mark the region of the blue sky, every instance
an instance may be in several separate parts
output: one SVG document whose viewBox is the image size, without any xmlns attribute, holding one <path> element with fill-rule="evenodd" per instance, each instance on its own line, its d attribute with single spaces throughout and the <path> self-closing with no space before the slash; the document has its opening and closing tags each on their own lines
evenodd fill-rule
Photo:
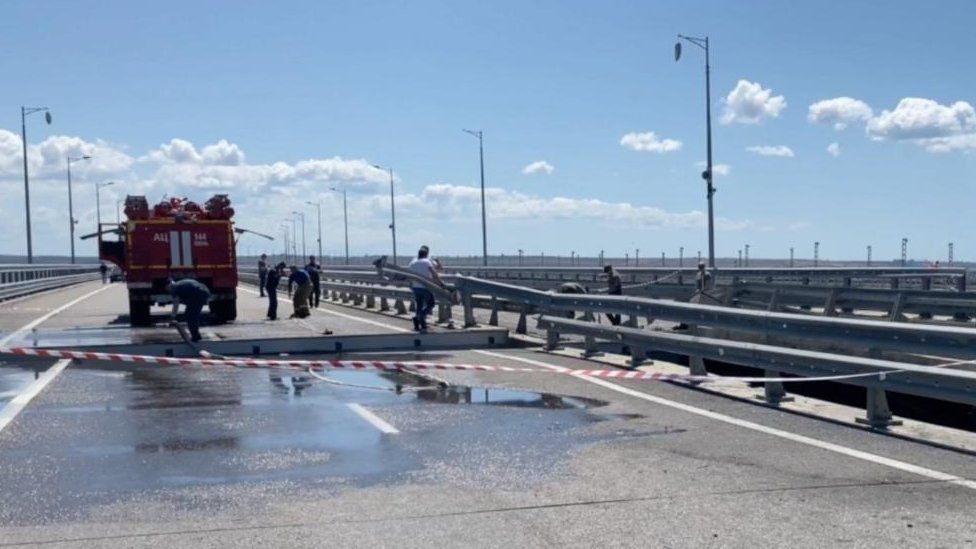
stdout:
<svg viewBox="0 0 976 549">
<path fill-rule="evenodd" d="M 967 238 L 974 193 L 973 49 L 967 42 L 976 8 L 971 2 L 455 2 L 168 2 L 163 5 L 132 2 L 21 2 L 6 3 L 0 36 L 5 84 L 0 91 L 0 167 L 1 213 L 17 229 L 24 226 L 18 107 L 50 106 L 55 124 L 46 127 L 38 114 L 29 119 L 35 254 L 68 253 L 64 154 L 92 154 L 94 159 L 73 165 L 80 233 L 94 227 L 94 181 L 117 181 L 103 196 L 103 214 L 108 218 L 119 195 L 147 193 L 153 201 L 168 192 L 204 199 L 217 191 L 231 193 L 241 226 L 272 233 L 296 208 L 308 212 L 310 244 L 315 210 L 303 202 L 322 200 L 327 251 L 340 251 L 341 201 L 329 186 L 350 189 L 350 251 L 355 255 L 389 251 L 387 176 L 368 165 L 393 166 L 397 179 L 399 248 L 402 254 L 423 242 L 446 254 L 480 252 L 477 141 L 460 129 L 484 129 L 490 252 L 615 254 L 639 248 L 644 257 L 705 250 L 704 191 L 698 163 L 704 158 L 703 53 L 687 45 L 680 64 L 671 57 L 676 33 L 711 36 L 715 159 L 730 171 L 716 177 L 717 254 L 731 257 L 748 242 L 754 257 L 785 257 L 794 245 L 799 257 L 812 255 L 812 241 L 821 241 L 821 258 L 862 258 L 869 243 L 877 259 L 897 257 L 903 235 L 913 258 L 943 259 L 950 240 L 960 260 L 976 257 L 976 242 Z M 0 253 L 24 253 L 23 230 L 0 245 Z M 851 99 L 819 106 L 817 122 L 811 122 L 811 105 L 837 98 Z M 654 150 L 636 150 L 621 143 L 631 133 L 630 141 Z M 747 149 L 784 154 L 787 147 L 793 156 L 763 156 Z M 243 243 L 253 252 L 263 245 L 250 239 Z M 535 162 L 537 173 L 522 173 Z"/>
</svg>

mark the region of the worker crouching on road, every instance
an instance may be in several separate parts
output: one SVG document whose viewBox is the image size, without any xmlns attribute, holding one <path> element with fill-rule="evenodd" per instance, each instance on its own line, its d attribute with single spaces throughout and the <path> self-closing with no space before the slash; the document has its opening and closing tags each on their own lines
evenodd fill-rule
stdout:
<svg viewBox="0 0 976 549">
<path fill-rule="evenodd" d="M 283 276 L 285 267 L 285 262 L 281 262 L 267 271 L 263 289 L 267 292 L 268 300 L 268 307 L 267 318 L 270 320 L 277 320 L 277 291 L 281 277 Z"/>
<path fill-rule="evenodd" d="M 433 293 L 422 282 L 412 281 L 411 286 L 415 299 L 415 315 L 413 322 L 415 330 L 423 332 L 427 331 L 427 317 L 434 308 L 435 300 Z M 439 285 L 443 285 L 433 262 L 429 257 L 429 248 L 425 245 L 420 247 L 416 258 L 411 261 L 408 267 L 412 272 L 425 278 Z"/>
<path fill-rule="evenodd" d="M 171 318 L 175 321 L 181 301 L 185 306 L 185 317 L 192 341 L 196 342 L 202 339 L 199 330 L 202 308 L 208 303 L 211 296 L 209 289 L 203 284 L 196 280 L 190 279 L 185 279 L 174 282 L 170 282 L 167 286 L 167 290 L 173 298 L 173 308 Z"/>
<path fill-rule="evenodd" d="M 290 267 L 291 273 L 288 280 L 288 288 L 289 294 L 292 298 L 294 311 L 290 318 L 304 318 L 310 316 L 309 300 L 313 287 L 310 276 L 305 269 L 301 269 L 294 265 Z M 292 287 L 293 283 L 296 287 L 292 294 Z"/>
</svg>

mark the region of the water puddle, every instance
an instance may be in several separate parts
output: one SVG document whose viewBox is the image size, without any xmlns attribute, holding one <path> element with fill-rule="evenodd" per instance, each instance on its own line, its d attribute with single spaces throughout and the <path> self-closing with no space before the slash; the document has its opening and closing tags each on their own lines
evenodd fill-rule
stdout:
<svg viewBox="0 0 976 549">
<path fill-rule="evenodd" d="M 587 398 L 507 389 L 489 388 L 477 388 L 462 386 L 435 387 L 417 390 L 416 395 L 419 400 L 443 404 L 462 404 L 555 410 L 564 409 L 586 410 L 607 405 L 607 402 Z"/>
</svg>

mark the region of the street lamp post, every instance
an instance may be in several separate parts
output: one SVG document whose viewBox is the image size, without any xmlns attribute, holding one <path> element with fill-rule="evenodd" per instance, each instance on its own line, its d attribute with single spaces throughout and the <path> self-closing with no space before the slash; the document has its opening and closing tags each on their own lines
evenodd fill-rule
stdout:
<svg viewBox="0 0 976 549">
<path fill-rule="evenodd" d="M 678 40 L 674 47 L 675 62 L 680 59 L 682 49 L 680 40 L 684 40 L 703 49 L 705 53 L 706 99 L 706 169 L 702 175 L 706 182 L 707 189 L 708 215 L 709 267 L 715 269 L 713 198 L 715 191 L 713 184 L 712 143 L 710 95 L 710 73 L 709 50 L 709 40 L 707 36 L 703 38 L 691 37 L 678 34 Z"/>
<path fill-rule="evenodd" d="M 341 193 L 343 197 L 344 230 L 345 244 L 345 264 L 349 265 L 349 250 L 348 227 L 347 202 L 347 192 L 344 187 L 341 191 L 333 187 L 329 188 L 334 192 Z"/>
<path fill-rule="evenodd" d="M 73 199 L 71 173 L 71 163 L 75 161 L 92 159 L 90 155 L 84 155 L 79 157 L 66 156 L 67 164 L 68 197 L 69 201 L 69 226 L 70 244 L 71 264 L 74 264 L 76 260 L 74 239 L 75 231 L 75 225 L 77 222 L 73 215 Z"/>
<path fill-rule="evenodd" d="M 101 183 L 95 182 L 96 195 L 96 207 L 97 229 L 98 234 L 101 232 L 100 203 L 100 188 L 110 186 L 116 183 L 113 181 L 109 181 Z"/>
<path fill-rule="evenodd" d="M 27 244 L 27 263 L 31 264 L 33 260 L 30 209 L 29 183 L 26 130 L 26 117 L 31 114 L 38 112 L 45 112 L 45 120 L 49 126 L 52 121 L 52 115 L 47 107 L 42 107 L 30 108 L 22 106 L 22 136 L 23 158 L 24 187 L 25 205 L 26 232 Z"/>
<path fill-rule="evenodd" d="M 388 169 L 390 175 L 390 194 L 391 216 L 391 222 L 389 226 L 392 236 L 392 252 L 393 250 L 392 262 L 395 266 L 397 257 L 396 234 L 395 211 L 394 188 L 394 173 L 392 168 Z M 382 170 L 386 170 L 387 168 L 374 164 L 373 167 Z"/>
<path fill-rule="evenodd" d="M 483 247 L 483 266 L 487 266 L 487 248 L 486 225 L 485 187 L 484 174 L 483 136 L 483 130 L 474 131 L 465 129 L 463 131 L 477 138 L 479 142 L 480 174 L 481 196 L 481 209 L 482 225 Z"/>
<path fill-rule="evenodd" d="M 321 201 L 312 202 L 307 200 L 306 204 L 316 206 L 317 210 L 317 227 L 318 235 L 317 239 L 318 247 L 318 258 L 320 262 L 323 262 L 324 260 L 322 253 L 322 236 L 321 213 Z"/>
<path fill-rule="evenodd" d="M 289 244 L 289 236 L 288 227 L 286 223 L 281 223 L 279 226 L 283 233 L 284 252 L 283 259 L 286 263 L 290 263 L 288 256 Z"/>
<path fill-rule="evenodd" d="M 293 211 L 293 215 L 299 216 L 301 220 L 302 232 L 302 240 L 301 238 L 302 246 L 302 261 L 305 261 L 307 259 L 306 240 L 306 234 L 305 215 L 303 212 Z"/>
</svg>

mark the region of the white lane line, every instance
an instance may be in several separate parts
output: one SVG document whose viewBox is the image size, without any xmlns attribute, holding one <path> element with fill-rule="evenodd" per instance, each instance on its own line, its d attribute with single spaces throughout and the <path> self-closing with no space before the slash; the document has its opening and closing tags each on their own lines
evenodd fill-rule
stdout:
<svg viewBox="0 0 976 549">
<path fill-rule="evenodd" d="M 906 472 L 976 490 L 976 481 L 886 457 L 774 428 L 659 397 L 624 387 L 602 379 L 581 376 L 576 379 L 596 384 L 623 394 L 696 415 L 825 450 L 839 454 L 888 467 Z M 553 370 L 566 370 L 566 368 L 527 358 L 475 349 L 476 353 L 512 360 L 543 367 Z"/>
<path fill-rule="evenodd" d="M 58 361 L 44 372 L 21 393 L 9 402 L 0 412 L 0 432 L 2 432 L 27 405 L 35 397 L 69 365 L 71 361 L 70 359 L 63 359 Z"/>
<path fill-rule="evenodd" d="M 349 408 L 363 419 L 385 434 L 398 434 L 399 432 L 396 428 L 364 407 L 357 403 L 348 403 L 347 406 Z"/>
<path fill-rule="evenodd" d="M 316 309 L 324 312 L 328 314 L 344 318 L 361 322 L 367 324 L 388 329 L 399 332 L 413 332 L 411 330 L 372 320 L 362 318 L 324 308 L 320 306 Z M 254 295 L 258 295 L 260 293 L 241 286 L 238 288 Z M 283 300 L 279 299 L 279 303 L 283 302 L 289 305 L 294 305 L 288 300 Z"/>
<path fill-rule="evenodd" d="M 86 299 L 111 287 L 110 285 L 105 285 L 93 291 L 83 295 L 41 316 L 13 332 L 0 340 L 0 346 L 4 346 L 10 341 L 28 332 L 45 321 L 69 308 L 74 305 Z"/>
</svg>

